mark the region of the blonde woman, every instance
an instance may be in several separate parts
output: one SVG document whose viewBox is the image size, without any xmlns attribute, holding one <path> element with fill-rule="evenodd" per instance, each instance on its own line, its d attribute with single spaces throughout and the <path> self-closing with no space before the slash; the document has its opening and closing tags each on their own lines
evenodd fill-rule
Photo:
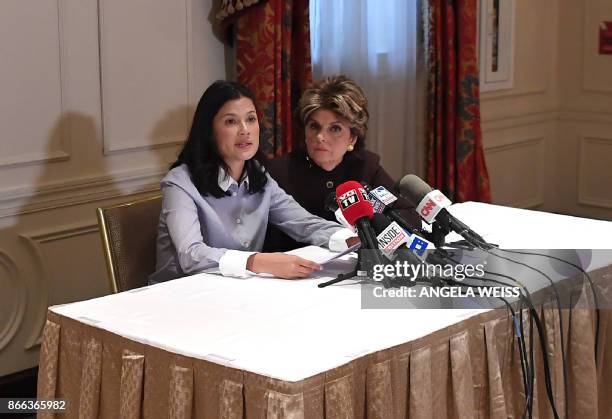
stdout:
<svg viewBox="0 0 612 419">
<path fill-rule="evenodd" d="M 395 186 L 395 182 L 380 164 L 380 156 L 365 149 L 368 118 L 367 100 L 363 91 L 354 81 L 342 75 L 324 78 L 304 93 L 299 102 L 296 114 L 304 130 L 305 138 L 298 150 L 268 162 L 268 171 L 281 187 L 309 212 L 325 219 L 335 221 L 334 214 L 325 209 L 326 200 L 339 184 L 349 180 L 364 181 L 373 187 L 382 186 L 398 196 Z M 268 232 L 265 248 L 271 250 L 286 250 L 303 245 L 272 228 Z M 416 226 L 421 226 L 413 208 L 405 200 L 400 199 L 396 204 L 402 215 Z"/>
</svg>

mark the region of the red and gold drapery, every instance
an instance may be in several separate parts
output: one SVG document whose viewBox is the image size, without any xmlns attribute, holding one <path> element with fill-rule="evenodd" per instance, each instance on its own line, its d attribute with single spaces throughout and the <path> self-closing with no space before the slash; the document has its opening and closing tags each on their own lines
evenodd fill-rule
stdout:
<svg viewBox="0 0 612 419">
<path fill-rule="evenodd" d="M 237 71 L 237 80 L 251 89 L 255 94 L 261 113 L 260 117 L 261 137 L 260 150 L 269 158 L 290 152 L 302 137 L 299 126 L 293 117 L 293 112 L 302 92 L 312 81 L 308 0 L 271 0 L 255 2 L 251 0 L 248 8 L 239 0 L 235 2 L 224 2 L 226 13 L 229 7 L 236 12 L 234 23 Z"/>
<path fill-rule="evenodd" d="M 479 77 L 477 54 L 477 18 L 478 4 L 477 0 L 428 0 L 428 13 L 426 20 L 428 39 L 427 47 L 428 69 L 427 152 L 427 180 L 429 184 L 442 191 L 454 202 L 472 201 L 491 202 L 489 178 L 484 156 L 480 120 Z"/>
</svg>

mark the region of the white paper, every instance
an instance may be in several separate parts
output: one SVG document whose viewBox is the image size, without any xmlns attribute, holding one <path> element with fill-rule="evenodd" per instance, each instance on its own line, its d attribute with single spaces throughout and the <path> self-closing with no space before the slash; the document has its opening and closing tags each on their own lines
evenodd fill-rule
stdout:
<svg viewBox="0 0 612 419">
<path fill-rule="evenodd" d="M 295 255 L 303 258 L 323 265 L 331 261 L 347 254 L 355 251 L 359 248 L 360 244 L 358 244 L 351 247 L 344 251 L 340 252 L 333 252 L 328 249 L 315 246 L 308 246 L 292 250 L 284 253 Z"/>
</svg>

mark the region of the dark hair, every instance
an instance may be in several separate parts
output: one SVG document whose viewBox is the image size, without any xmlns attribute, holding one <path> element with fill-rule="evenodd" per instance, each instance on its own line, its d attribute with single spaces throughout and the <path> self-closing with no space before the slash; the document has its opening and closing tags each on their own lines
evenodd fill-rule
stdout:
<svg viewBox="0 0 612 419">
<path fill-rule="evenodd" d="M 177 159 L 170 167 L 173 168 L 185 163 L 189 170 L 192 181 L 201 195 L 211 195 L 217 198 L 229 196 L 230 192 L 224 192 L 218 185 L 219 168 L 223 167 L 228 174 L 228 168 L 219 153 L 213 133 L 213 119 L 223 105 L 227 102 L 245 97 L 250 99 L 255 106 L 255 97 L 248 88 L 238 83 L 219 80 L 208 87 L 201 97 L 195 112 L 190 132 L 185 144 Z M 245 168 L 249 181 L 248 191 L 252 194 L 263 191 L 267 178 L 263 166 L 253 157 L 245 162 Z"/>
</svg>

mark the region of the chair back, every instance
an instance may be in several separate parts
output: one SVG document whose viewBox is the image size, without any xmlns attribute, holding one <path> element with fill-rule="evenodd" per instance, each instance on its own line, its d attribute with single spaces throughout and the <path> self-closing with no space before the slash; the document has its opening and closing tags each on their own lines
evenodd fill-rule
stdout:
<svg viewBox="0 0 612 419">
<path fill-rule="evenodd" d="M 157 232 L 162 200 L 160 195 L 121 204 L 97 209 L 97 215 L 108 272 L 111 291 L 115 293 L 148 285 L 148 276 L 154 272 L 156 263 L 156 248 Z"/>
</svg>

